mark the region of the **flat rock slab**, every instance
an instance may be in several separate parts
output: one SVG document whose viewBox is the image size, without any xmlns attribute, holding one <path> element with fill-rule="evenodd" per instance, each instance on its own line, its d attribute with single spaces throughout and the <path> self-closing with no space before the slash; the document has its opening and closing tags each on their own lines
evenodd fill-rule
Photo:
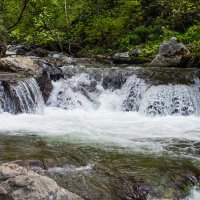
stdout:
<svg viewBox="0 0 200 200">
<path fill-rule="evenodd" d="M 1 58 L 0 61 L 0 71 L 7 72 L 15 72 L 19 73 L 20 72 L 28 75 L 37 76 L 37 75 L 42 73 L 42 69 L 34 60 L 29 57 L 24 57 L 20 56 L 18 57 L 9 57 Z"/>
</svg>

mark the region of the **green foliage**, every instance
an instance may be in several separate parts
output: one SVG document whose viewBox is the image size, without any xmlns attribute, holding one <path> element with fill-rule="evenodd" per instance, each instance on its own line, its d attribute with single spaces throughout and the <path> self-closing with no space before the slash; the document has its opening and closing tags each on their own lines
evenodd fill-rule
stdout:
<svg viewBox="0 0 200 200">
<path fill-rule="evenodd" d="M 193 53 L 198 53 L 199 55 L 200 51 L 200 39 L 199 35 L 200 31 L 200 25 L 195 25 L 189 28 L 188 29 L 185 33 L 180 36 L 182 42 L 187 43 L 185 44 L 189 44 L 193 47 L 191 49 Z"/>
<path fill-rule="evenodd" d="M 160 43 L 156 43 L 150 42 L 148 43 L 146 43 L 144 47 L 141 47 L 143 54 L 143 56 L 147 57 L 151 57 L 157 54 L 157 53 L 159 49 Z"/>
<path fill-rule="evenodd" d="M 12 0 L 6 1 L 0 0 L 0 34 L 8 34 L 8 39 L 12 42 L 25 42 L 32 45 L 47 45 L 53 43 L 65 46 L 76 43 L 76 47 L 80 47 L 81 52 L 86 50 L 96 53 L 100 53 L 104 51 L 117 50 L 130 50 L 136 46 L 142 48 L 145 55 L 150 56 L 156 53 L 161 42 L 168 40 L 173 36 L 177 36 L 184 44 L 190 44 L 193 52 L 200 52 L 200 41 L 199 37 L 200 29 L 200 8 L 199 1 L 193 0 L 102 0 L 29 0 L 20 20 L 18 24 L 10 29 L 19 18 L 24 6 L 24 0 Z"/>
</svg>

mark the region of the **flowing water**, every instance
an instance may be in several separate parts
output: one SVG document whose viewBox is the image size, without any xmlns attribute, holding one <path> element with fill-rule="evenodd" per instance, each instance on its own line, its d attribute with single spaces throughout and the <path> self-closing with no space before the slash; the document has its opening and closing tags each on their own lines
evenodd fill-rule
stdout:
<svg viewBox="0 0 200 200">
<path fill-rule="evenodd" d="M 34 79 L 24 81 L 17 85 L 11 86 L 12 91 L 17 97 L 19 106 L 22 113 L 14 116 L 1 105 L 0 124 L 0 147 L 1 151 L 0 162 L 4 162 L 17 159 L 40 160 L 43 164 L 42 168 L 36 166 L 35 170 L 50 176 L 58 182 L 58 184 L 78 194 L 86 199 L 100 199 L 104 200 L 113 199 L 171 199 L 196 200 L 200 198 L 199 186 L 200 168 L 200 120 L 199 116 L 200 110 L 200 87 L 198 78 L 194 79 L 193 83 L 187 84 L 182 83 L 178 84 L 171 83 L 167 84 L 161 83 L 154 84 L 150 81 L 143 79 L 129 69 L 125 69 L 125 75 L 117 69 L 117 78 L 107 69 L 88 69 L 81 67 L 66 66 L 62 68 L 66 75 L 66 78 L 53 83 L 54 88 L 45 107 L 38 85 Z M 0 86 L 0 96 L 5 96 L 4 88 Z"/>
</svg>

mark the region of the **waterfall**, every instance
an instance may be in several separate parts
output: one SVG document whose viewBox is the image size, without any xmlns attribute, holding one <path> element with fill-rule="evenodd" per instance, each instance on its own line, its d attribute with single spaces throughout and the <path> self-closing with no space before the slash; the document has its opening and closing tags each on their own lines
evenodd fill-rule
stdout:
<svg viewBox="0 0 200 200">
<path fill-rule="evenodd" d="M 37 83 L 35 79 L 34 78 L 30 78 L 20 82 L 16 85 L 11 85 L 11 90 L 15 97 L 16 97 L 16 101 L 20 104 L 18 105 L 21 111 L 22 112 L 31 113 L 40 112 L 43 110 L 44 104 L 43 98 L 41 92 Z"/>
<path fill-rule="evenodd" d="M 186 116 L 194 114 L 198 115 L 200 110 L 200 103 L 199 105 L 200 96 L 195 87 L 184 85 L 161 85 L 157 86 L 153 86 L 151 87 L 145 92 L 141 101 L 140 112 L 144 113 L 148 115 L 181 115 Z"/>
<path fill-rule="evenodd" d="M 89 86 L 90 88 L 91 82 L 87 74 L 83 74 L 72 77 L 71 79 L 64 80 L 66 79 L 64 79 L 53 83 L 54 87 L 54 89 L 49 99 L 48 104 L 49 106 L 60 107 L 64 109 L 76 109 L 80 108 L 89 109 L 93 109 L 93 105 L 92 101 L 93 97 L 89 94 L 92 94 L 87 90 Z"/>
<path fill-rule="evenodd" d="M 200 82 L 196 75 L 189 78 L 191 82 L 187 82 L 188 76 L 180 76 L 181 83 L 164 83 L 163 80 L 159 83 L 161 73 L 150 69 L 131 67 L 133 68 L 89 68 L 70 65 L 69 67 L 66 66 L 63 70 L 65 73 L 65 77 L 53 83 L 54 88 L 47 102 L 47 106 L 52 107 L 58 107 L 67 110 L 79 109 L 90 110 L 103 110 L 131 112 L 138 112 L 144 115 L 151 116 L 181 115 L 179 116 L 200 115 Z M 34 113 L 41 112 L 45 106 L 39 86 L 34 78 L 30 78 L 23 80 L 6 83 L 3 81 L 0 82 L 0 112 L 19 113 Z M 171 80 L 168 76 L 166 80 Z"/>
<path fill-rule="evenodd" d="M 42 95 L 39 87 L 35 79 L 33 78 L 29 78 L 15 83 L 1 82 L 0 85 L 0 99 L 1 97 L 0 104 L 0 108 L 1 112 L 20 113 L 33 113 L 42 112 L 42 111 L 44 107 L 44 103 Z"/>
<path fill-rule="evenodd" d="M 123 104 L 122 106 L 123 110 L 128 111 L 139 111 L 140 107 L 140 103 L 143 95 L 147 89 L 148 87 L 144 80 L 137 78 L 138 77 L 134 75 L 130 77 L 129 77 L 124 85 L 123 84 L 122 90 L 124 98 Z"/>
<path fill-rule="evenodd" d="M 94 76 L 90 74 L 91 69 L 80 74 L 75 75 L 66 79 L 62 79 L 54 84 L 54 89 L 48 103 L 49 106 L 54 106 L 66 109 L 73 109 L 82 108 L 86 110 L 93 109 L 104 109 L 138 112 L 148 116 L 152 116 L 179 115 L 183 116 L 194 115 L 199 115 L 200 111 L 200 101 L 199 82 L 197 79 L 195 84 L 188 85 L 180 84 L 176 84 L 156 85 L 148 83 L 134 74 L 124 79 L 121 78 L 122 74 L 120 72 L 120 79 L 124 81 L 121 88 L 112 89 L 114 87 L 104 87 L 106 79 L 104 74 L 101 80 L 95 80 Z M 112 77 L 112 74 L 108 75 Z"/>
</svg>

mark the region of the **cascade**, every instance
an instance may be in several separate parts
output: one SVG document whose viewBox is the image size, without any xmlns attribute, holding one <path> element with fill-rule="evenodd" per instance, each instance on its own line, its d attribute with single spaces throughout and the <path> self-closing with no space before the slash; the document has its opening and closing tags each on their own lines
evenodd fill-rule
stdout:
<svg viewBox="0 0 200 200">
<path fill-rule="evenodd" d="M 1 107 L 1 111 L 13 113 L 29 113 L 42 112 L 42 111 L 44 107 L 44 101 L 41 92 L 37 83 L 35 79 L 34 78 L 30 78 L 18 82 L 14 84 L 13 83 L 9 83 L 1 82 L 0 87 L 0 96 L 1 98 L 0 103 Z"/>
<path fill-rule="evenodd" d="M 198 78 L 192 77 L 194 83 L 187 84 L 169 83 L 165 84 L 156 82 L 149 81 L 147 76 L 141 76 L 136 73 L 139 68 L 134 67 L 121 69 L 119 68 L 88 68 L 81 66 L 80 67 L 70 65 L 70 67 L 64 67 L 65 77 L 53 83 L 54 88 L 48 101 L 46 106 L 53 107 L 59 107 L 66 110 L 80 109 L 89 110 L 108 110 L 130 112 L 138 112 L 144 115 L 151 116 L 155 116 L 178 115 L 182 116 L 195 115 L 199 115 L 200 111 L 200 86 Z M 23 80 L 9 83 L 5 83 L 5 81 L 0 81 L 0 112 L 19 113 L 34 113 L 41 112 L 45 105 L 39 86 L 34 78 L 31 78 Z"/>
<path fill-rule="evenodd" d="M 90 75 L 91 70 L 86 72 L 72 76 L 71 78 L 61 80 L 55 83 L 54 84 L 54 89 L 48 103 L 51 106 L 60 107 L 66 109 L 73 109 L 82 108 L 86 110 L 91 109 L 107 109 L 139 112 L 145 115 L 152 116 L 161 115 L 159 116 L 172 115 L 179 115 L 183 116 L 194 115 L 199 115 L 200 109 L 200 101 L 199 103 L 200 95 L 198 83 L 196 79 L 196 84 L 190 85 L 178 84 L 174 85 L 170 84 L 164 85 L 151 85 L 145 82 L 145 80 L 137 77 L 137 75 L 130 75 L 120 89 L 104 88 L 102 83 L 105 81 L 103 73 L 100 82 Z"/>
<path fill-rule="evenodd" d="M 148 115 L 179 115 L 186 116 L 191 115 L 193 114 L 198 115 L 200 110 L 199 111 L 200 106 L 199 101 L 200 97 L 200 93 L 198 92 L 194 86 L 180 85 L 160 85 L 158 86 L 153 86 L 151 87 L 145 92 L 141 101 L 141 107 L 140 105 L 139 111 Z"/>
</svg>

